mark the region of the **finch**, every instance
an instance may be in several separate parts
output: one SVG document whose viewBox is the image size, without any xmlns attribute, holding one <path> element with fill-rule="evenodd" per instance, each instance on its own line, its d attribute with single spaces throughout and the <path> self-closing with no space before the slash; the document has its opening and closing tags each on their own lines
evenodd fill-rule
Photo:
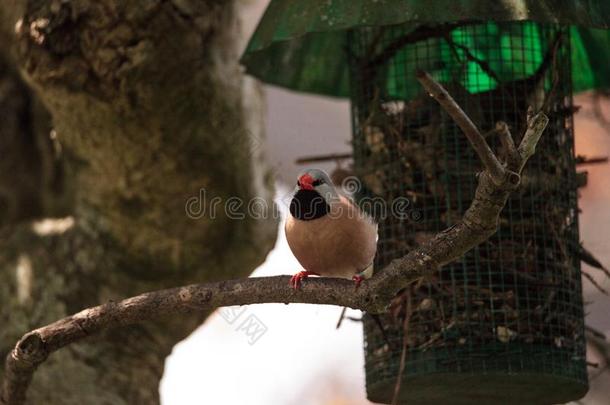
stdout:
<svg viewBox="0 0 610 405">
<path fill-rule="evenodd" d="M 311 275 L 354 279 L 357 288 L 364 279 L 372 276 L 373 264 L 377 246 L 377 223 L 348 198 L 340 194 L 328 175 L 324 171 L 316 169 L 308 169 L 299 176 L 290 204 L 290 213 L 285 226 L 285 232 L 289 246 L 294 255 L 305 270 L 294 275 L 289 282 L 293 288 L 298 289 L 302 280 Z"/>
</svg>

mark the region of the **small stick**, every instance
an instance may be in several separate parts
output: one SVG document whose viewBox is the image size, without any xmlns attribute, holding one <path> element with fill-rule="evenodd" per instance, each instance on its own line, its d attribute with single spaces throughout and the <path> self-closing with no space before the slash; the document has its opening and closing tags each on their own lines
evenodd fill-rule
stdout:
<svg viewBox="0 0 610 405">
<path fill-rule="evenodd" d="M 588 325 L 585 325 L 585 328 L 586 332 L 592 334 L 593 336 L 603 340 L 605 343 L 606 339 L 606 335 L 603 333 L 599 331 Z"/>
<path fill-rule="evenodd" d="M 379 329 L 386 344 L 387 344 L 389 349 L 392 349 L 392 346 L 387 335 L 384 327 L 380 317 L 379 315 L 370 313 L 371 318 L 372 318 Z"/>
<path fill-rule="evenodd" d="M 346 153 L 342 154 L 334 154 L 322 155 L 303 157 L 297 159 L 295 163 L 300 165 L 320 162 L 331 161 L 350 159 L 353 157 L 351 153 Z"/>
<path fill-rule="evenodd" d="M 582 275 L 586 278 L 601 292 L 606 295 L 609 295 L 607 290 L 602 287 L 590 274 L 585 271 L 582 271 Z"/>
<path fill-rule="evenodd" d="M 343 307 L 342 311 L 341 312 L 340 316 L 336 325 L 336 329 L 339 329 L 341 326 L 343 319 L 344 319 L 347 308 L 348 307 Z"/>
<path fill-rule="evenodd" d="M 530 107 L 527 114 L 528 118 L 527 122 L 528 126 L 520 145 L 519 144 L 518 150 L 522 160 L 518 172 L 520 172 L 527 161 L 535 152 L 535 149 L 541 136 L 549 121 L 548 117 L 543 113 L 539 113 L 533 116 L 533 109 Z"/>
<path fill-rule="evenodd" d="M 503 83 L 502 82 L 498 75 L 491 69 L 488 62 L 475 56 L 470 50 L 467 46 L 457 43 L 451 39 L 449 32 L 446 32 L 444 36 L 445 41 L 452 47 L 456 56 L 457 56 L 457 52 L 455 52 L 455 48 L 461 49 L 465 53 L 466 59 L 475 63 L 489 76 L 495 80 L 499 84 Z"/>
<path fill-rule="evenodd" d="M 430 95 L 435 98 L 445 111 L 449 114 L 464 133 L 472 145 L 495 184 L 499 185 L 504 182 L 506 171 L 493 152 L 478 129 L 475 125 L 442 85 L 436 81 L 427 73 L 419 69 L 416 74 L 419 82 Z"/>
<path fill-rule="evenodd" d="M 609 158 L 607 157 L 609 156 L 599 156 L 589 157 L 581 155 L 576 156 L 576 164 L 578 165 L 591 164 L 608 163 Z"/>
<path fill-rule="evenodd" d="M 496 124 L 496 131 L 498 134 L 501 142 L 505 151 L 506 157 L 506 162 L 509 168 L 515 170 L 518 168 L 520 160 L 521 160 L 508 126 L 505 122 L 501 121 Z"/>
<path fill-rule="evenodd" d="M 401 357 L 400 362 L 399 371 L 396 382 L 392 401 L 392 405 L 397 405 L 399 396 L 402 379 L 404 371 L 406 364 L 406 355 L 408 347 L 408 338 L 409 326 L 412 313 L 412 308 L 411 291 L 407 290 L 406 294 L 406 299 L 407 303 L 406 312 L 405 318 L 403 324 L 403 343 Z"/>
<path fill-rule="evenodd" d="M 579 243 L 579 250 L 578 255 L 580 260 L 585 263 L 594 268 L 603 272 L 606 276 L 606 277 L 610 279 L 610 271 L 595 257 L 594 257 L 592 253 L 584 247 L 582 243 Z"/>
</svg>

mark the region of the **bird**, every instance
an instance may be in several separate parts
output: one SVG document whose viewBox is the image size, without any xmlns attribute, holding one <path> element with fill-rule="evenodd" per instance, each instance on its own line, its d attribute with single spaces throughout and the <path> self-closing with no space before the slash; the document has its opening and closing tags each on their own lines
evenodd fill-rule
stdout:
<svg viewBox="0 0 610 405">
<path fill-rule="evenodd" d="M 307 169 L 299 175 L 296 185 L 292 193 L 289 210 L 290 214 L 286 220 L 285 233 L 289 247 L 304 270 L 291 277 L 290 284 L 295 290 L 299 289 L 302 281 L 311 275 L 353 279 L 357 290 L 363 280 L 371 277 L 377 248 L 377 223 L 348 198 L 339 193 L 327 173 L 318 169 Z"/>
</svg>

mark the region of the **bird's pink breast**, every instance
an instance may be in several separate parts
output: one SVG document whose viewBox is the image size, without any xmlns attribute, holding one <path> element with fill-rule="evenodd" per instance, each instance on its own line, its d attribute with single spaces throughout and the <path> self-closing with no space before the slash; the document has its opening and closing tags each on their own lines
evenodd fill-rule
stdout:
<svg viewBox="0 0 610 405">
<path fill-rule="evenodd" d="M 286 223 L 285 230 L 288 243 L 293 253 L 305 270 L 314 272 L 326 276 L 351 278 L 354 274 L 364 270 L 374 259 L 376 248 L 377 227 L 372 221 L 347 199 L 341 195 L 340 202 L 332 204 L 330 214 L 314 220 L 307 221 L 297 220 L 290 215 Z"/>
</svg>

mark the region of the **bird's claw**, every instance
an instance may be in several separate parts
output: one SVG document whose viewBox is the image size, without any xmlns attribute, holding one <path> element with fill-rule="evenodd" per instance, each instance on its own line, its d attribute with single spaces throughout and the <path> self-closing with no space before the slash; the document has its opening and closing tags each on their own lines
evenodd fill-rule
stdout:
<svg viewBox="0 0 610 405">
<path fill-rule="evenodd" d="M 293 289 L 298 290 L 301 284 L 301 281 L 305 279 L 310 275 L 318 275 L 318 273 L 307 271 L 300 271 L 300 272 L 292 276 L 290 280 L 290 285 Z"/>
<path fill-rule="evenodd" d="M 355 289 L 357 290 L 362 282 L 363 281 L 365 280 L 365 277 L 359 274 L 352 276 L 352 279 L 355 283 Z"/>
</svg>

